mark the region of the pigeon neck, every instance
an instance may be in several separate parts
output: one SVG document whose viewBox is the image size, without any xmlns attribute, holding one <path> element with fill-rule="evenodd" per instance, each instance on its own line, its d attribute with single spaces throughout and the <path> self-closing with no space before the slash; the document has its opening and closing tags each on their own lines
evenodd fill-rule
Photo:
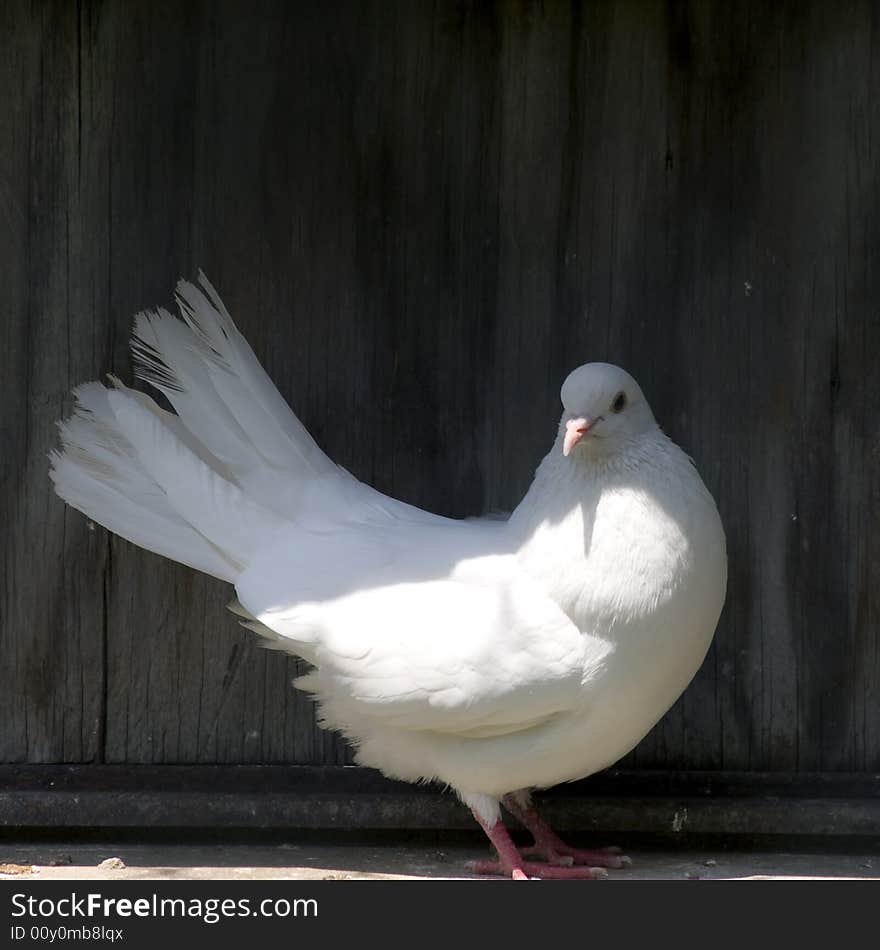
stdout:
<svg viewBox="0 0 880 950">
<path fill-rule="evenodd" d="M 598 478 L 612 478 L 616 475 L 623 473 L 628 475 L 656 456 L 657 449 L 670 442 L 655 424 L 651 429 L 632 436 L 592 442 L 577 446 L 567 458 L 563 452 L 564 432 L 561 428 L 553 448 L 544 460 L 539 470 L 545 466 L 557 477 L 577 483 L 584 479 L 592 481 Z"/>
<path fill-rule="evenodd" d="M 542 523 L 561 523 L 568 512 L 596 502 L 603 491 L 623 481 L 631 482 L 643 466 L 656 464 L 658 453 L 662 456 L 669 441 L 657 427 L 652 430 L 618 443 L 614 452 L 605 452 L 589 455 L 584 452 L 563 456 L 561 436 L 538 467 L 534 480 L 528 492 L 511 516 L 511 525 L 527 537 Z"/>
</svg>

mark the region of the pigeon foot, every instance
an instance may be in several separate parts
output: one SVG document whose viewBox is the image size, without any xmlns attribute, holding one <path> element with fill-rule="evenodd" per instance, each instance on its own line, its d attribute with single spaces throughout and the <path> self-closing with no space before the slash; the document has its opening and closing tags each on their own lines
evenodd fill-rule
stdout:
<svg viewBox="0 0 880 950">
<path fill-rule="evenodd" d="M 631 858 L 621 853 L 621 848 L 611 847 L 590 850 L 574 848 L 563 841 L 537 811 L 527 792 L 517 792 L 503 797 L 504 806 L 533 834 L 534 845 L 523 852 L 524 856 L 537 857 L 551 864 L 559 864 L 568 859 L 572 865 L 588 865 L 593 867 L 618 869 L 631 866 Z"/>
<path fill-rule="evenodd" d="M 468 864 L 469 869 L 478 874 L 505 876 L 513 880 L 550 879 L 598 880 L 607 877 L 607 871 L 601 866 L 590 867 L 575 866 L 572 856 L 555 855 L 545 863 L 540 863 L 527 861 L 517 848 L 503 823 L 499 821 L 492 825 L 487 824 L 475 811 L 474 816 L 485 832 L 498 854 L 498 861 L 475 861 Z"/>
</svg>

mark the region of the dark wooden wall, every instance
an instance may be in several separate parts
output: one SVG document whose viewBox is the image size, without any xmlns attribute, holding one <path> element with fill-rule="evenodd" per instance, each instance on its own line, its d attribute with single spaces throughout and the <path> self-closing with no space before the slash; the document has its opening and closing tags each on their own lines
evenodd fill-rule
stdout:
<svg viewBox="0 0 880 950">
<path fill-rule="evenodd" d="M 880 506 L 880 47 L 880 9 L 868 2 L 330 2 L 5 2 L 0 5 L 0 312 L 3 371 L 0 461 L 3 588 L 0 611 L 0 762 L 343 762 L 343 744 L 315 728 L 309 703 L 289 688 L 296 661 L 260 650 L 223 609 L 230 590 L 109 536 L 52 496 L 45 460 L 73 386 L 111 370 L 130 379 L 126 340 L 133 312 L 170 301 L 174 280 L 204 267 L 282 391 L 331 456 L 383 491 L 446 514 L 463 515 L 514 506 L 553 435 L 563 374 L 587 359 L 620 362 L 640 380 L 666 430 L 692 454 L 720 505 L 729 538 L 731 588 L 714 648 L 685 697 L 627 761 L 636 768 L 814 771 L 880 770 L 880 536 L 873 517 Z"/>
</svg>

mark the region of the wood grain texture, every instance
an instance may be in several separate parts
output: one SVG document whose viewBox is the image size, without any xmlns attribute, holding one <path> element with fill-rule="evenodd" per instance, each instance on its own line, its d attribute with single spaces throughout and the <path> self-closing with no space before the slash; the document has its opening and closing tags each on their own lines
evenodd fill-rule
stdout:
<svg viewBox="0 0 880 950">
<path fill-rule="evenodd" d="M 169 301 L 175 279 L 204 268 L 284 395 L 332 458 L 381 490 L 450 516 L 509 509 L 519 500 L 555 430 L 559 383 L 570 368 L 589 359 L 618 362 L 638 377 L 666 431 L 692 454 L 721 509 L 729 536 L 730 594 L 715 644 L 690 690 L 624 764 L 628 768 L 871 772 L 880 769 L 879 546 L 871 519 L 880 506 L 880 266 L 880 71 L 874 65 L 880 22 L 873 3 L 423 2 L 91 2 L 1 3 L 0 242 L 5 280 L 0 319 L 6 365 L 0 453 L 3 591 L 0 620 L 0 761 L 144 763 L 345 763 L 347 749 L 315 726 L 310 703 L 290 688 L 297 662 L 259 649 L 224 610 L 229 589 L 93 529 L 51 495 L 45 461 L 72 386 L 110 370 L 130 379 L 126 342 L 133 313 Z"/>
</svg>

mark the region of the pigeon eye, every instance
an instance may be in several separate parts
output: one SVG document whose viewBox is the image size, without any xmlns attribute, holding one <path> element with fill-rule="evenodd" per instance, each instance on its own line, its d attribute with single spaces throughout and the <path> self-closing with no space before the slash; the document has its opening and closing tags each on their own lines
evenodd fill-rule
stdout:
<svg viewBox="0 0 880 950">
<path fill-rule="evenodd" d="M 615 413 L 621 413 L 626 406 L 627 398 L 625 393 L 621 391 L 615 397 L 611 405 L 611 410 Z"/>
</svg>

